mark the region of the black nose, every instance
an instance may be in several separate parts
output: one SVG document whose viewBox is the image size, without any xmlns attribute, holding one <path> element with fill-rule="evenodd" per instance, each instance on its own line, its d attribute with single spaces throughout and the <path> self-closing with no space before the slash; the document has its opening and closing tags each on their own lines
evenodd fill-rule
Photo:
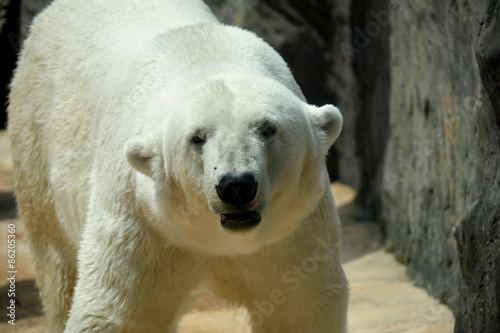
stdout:
<svg viewBox="0 0 500 333">
<path fill-rule="evenodd" d="M 250 171 L 243 173 L 228 173 L 224 175 L 216 186 L 216 190 L 219 197 L 224 203 L 235 206 L 241 206 L 250 203 L 256 196 L 258 184 Z"/>
</svg>

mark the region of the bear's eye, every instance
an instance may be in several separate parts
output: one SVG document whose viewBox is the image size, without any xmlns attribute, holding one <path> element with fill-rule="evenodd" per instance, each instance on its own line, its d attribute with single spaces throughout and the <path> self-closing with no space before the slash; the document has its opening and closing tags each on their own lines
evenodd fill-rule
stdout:
<svg viewBox="0 0 500 333">
<path fill-rule="evenodd" d="M 198 135 L 193 135 L 191 138 L 191 142 L 196 145 L 202 145 L 205 143 L 205 139 L 202 136 Z"/>
<path fill-rule="evenodd" d="M 261 133 L 264 138 L 267 139 L 271 139 L 277 132 L 277 128 L 273 125 L 267 125 L 262 131 Z"/>
</svg>

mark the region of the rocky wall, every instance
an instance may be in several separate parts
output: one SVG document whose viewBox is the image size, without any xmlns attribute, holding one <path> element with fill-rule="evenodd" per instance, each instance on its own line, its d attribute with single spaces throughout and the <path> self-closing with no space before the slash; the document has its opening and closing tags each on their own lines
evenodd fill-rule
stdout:
<svg viewBox="0 0 500 333">
<path fill-rule="evenodd" d="M 495 332 L 500 328 L 499 220 L 500 210 L 500 133 L 498 118 L 498 83 L 500 39 L 497 1 L 448 1 L 440 2 L 428 0 L 415 2 L 392 1 L 390 48 L 390 67 L 391 87 L 389 109 L 389 122 L 390 134 L 383 165 L 380 218 L 386 231 L 388 245 L 402 262 L 406 263 L 417 284 L 427 288 L 430 293 L 453 308 L 457 317 L 456 332 Z"/>
</svg>

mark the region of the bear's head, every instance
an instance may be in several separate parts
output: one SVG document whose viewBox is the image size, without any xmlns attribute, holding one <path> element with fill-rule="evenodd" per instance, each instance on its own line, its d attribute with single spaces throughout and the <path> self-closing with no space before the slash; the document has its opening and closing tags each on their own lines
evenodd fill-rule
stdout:
<svg viewBox="0 0 500 333">
<path fill-rule="evenodd" d="M 226 74 L 208 79 L 176 95 L 175 101 L 156 102 L 157 107 L 169 109 L 155 112 L 164 115 L 163 124 L 144 136 L 130 140 L 125 147 L 128 162 L 140 172 L 139 183 L 148 184 L 157 199 L 150 199 L 160 215 L 155 224 L 167 238 L 178 244 L 216 255 L 233 255 L 250 253 L 278 241 L 291 234 L 316 206 L 328 183 L 324 159 L 328 150 L 340 133 L 342 125 L 342 117 L 338 109 L 330 104 L 320 107 L 309 105 L 275 80 L 259 76 Z"/>
</svg>

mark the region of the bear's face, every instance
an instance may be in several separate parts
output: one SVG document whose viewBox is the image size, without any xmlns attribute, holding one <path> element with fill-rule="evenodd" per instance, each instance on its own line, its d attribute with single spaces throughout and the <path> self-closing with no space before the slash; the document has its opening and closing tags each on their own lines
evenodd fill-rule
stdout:
<svg viewBox="0 0 500 333">
<path fill-rule="evenodd" d="M 325 187 L 324 158 L 330 146 L 340 133 L 342 118 L 338 110 L 330 104 L 319 108 L 306 104 L 279 83 L 269 79 L 258 77 L 211 78 L 187 91 L 177 103 L 172 103 L 161 135 L 131 140 L 127 145 L 127 157 L 132 166 L 154 180 L 158 209 L 163 215 L 158 225 L 168 237 L 184 245 L 213 254 L 242 254 L 254 252 L 263 246 L 277 241 L 289 235 L 312 210 Z"/>
</svg>

